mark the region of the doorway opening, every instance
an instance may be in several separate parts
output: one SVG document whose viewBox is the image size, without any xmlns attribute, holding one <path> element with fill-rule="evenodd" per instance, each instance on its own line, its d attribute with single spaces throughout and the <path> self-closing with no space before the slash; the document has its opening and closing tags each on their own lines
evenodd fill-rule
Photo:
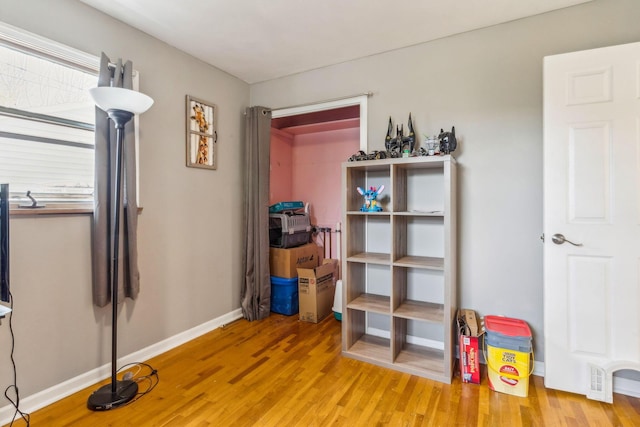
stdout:
<svg viewBox="0 0 640 427">
<path fill-rule="evenodd" d="M 324 248 L 324 257 L 329 258 L 340 259 L 340 240 L 342 201 L 341 164 L 359 150 L 367 151 L 367 94 L 357 97 L 272 111 L 270 155 L 270 204 L 286 201 L 301 201 L 309 206 L 310 221 L 315 230 L 314 241 Z"/>
</svg>

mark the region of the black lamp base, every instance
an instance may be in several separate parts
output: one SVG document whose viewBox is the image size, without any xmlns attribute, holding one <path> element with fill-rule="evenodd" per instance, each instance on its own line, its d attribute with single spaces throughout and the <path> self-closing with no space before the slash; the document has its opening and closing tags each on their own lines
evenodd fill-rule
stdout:
<svg viewBox="0 0 640 427">
<path fill-rule="evenodd" d="M 110 383 L 101 387 L 90 395 L 87 402 L 87 406 L 90 410 L 97 411 L 104 411 L 117 408 L 130 402 L 136 395 L 138 391 L 138 385 L 135 381 L 129 380 L 125 380 L 121 381 L 116 381 L 116 392 L 112 393 L 112 384 Z"/>
</svg>

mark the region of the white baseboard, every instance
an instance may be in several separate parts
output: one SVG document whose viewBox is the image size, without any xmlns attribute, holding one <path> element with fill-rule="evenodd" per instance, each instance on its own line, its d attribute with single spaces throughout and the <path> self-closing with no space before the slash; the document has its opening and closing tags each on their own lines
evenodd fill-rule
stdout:
<svg viewBox="0 0 640 427">
<path fill-rule="evenodd" d="M 20 410 L 29 413 L 33 412 L 105 379 L 111 375 L 111 364 L 109 363 L 37 393 L 20 399 Z M 179 346 L 202 335 L 243 317 L 240 308 L 197 326 L 133 353 L 119 358 L 117 365 L 122 366 L 126 364 L 145 361 Z M 0 408 L 0 425 L 4 425 L 10 422 L 16 409 L 9 405 Z"/>
<path fill-rule="evenodd" d="M 613 376 L 613 392 L 623 394 L 629 396 L 636 397 L 636 398 L 640 397 L 640 381 L 624 378 Z"/>
<path fill-rule="evenodd" d="M 406 338 L 407 342 L 411 344 L 414 344 L 435 349 L 444 350 L 444 342 L 435 340 L 408 335 Z M 383 338 L 390 339 L 390 331 L 385 330 L 376 328 L 368 327 L 366 333 L 369 335 L 375 336 Z"/>
<path fill-rule="evenodd" d="M 545 373 L 545 367 L 544 362 L 536 361 L 534 361 L 534 368 L 532 374 L 533 375 L 544 377 Z"/>
</svg>

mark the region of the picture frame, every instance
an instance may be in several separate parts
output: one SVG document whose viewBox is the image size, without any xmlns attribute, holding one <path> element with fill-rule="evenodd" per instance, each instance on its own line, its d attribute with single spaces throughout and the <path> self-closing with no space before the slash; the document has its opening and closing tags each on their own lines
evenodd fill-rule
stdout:
<svg viewBox="0 0 640 427">
<path fill-rule="evenodd" d="M 186 167 L 210 169 L 217 170 L 217 107 L 213 104 L 186 94 Z"/>
</svg>

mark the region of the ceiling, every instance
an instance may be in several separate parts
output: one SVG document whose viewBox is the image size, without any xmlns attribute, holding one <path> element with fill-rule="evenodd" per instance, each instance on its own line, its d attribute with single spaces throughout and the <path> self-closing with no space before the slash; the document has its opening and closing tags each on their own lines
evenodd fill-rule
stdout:
<svg viewBox="0 0 640 427">
<path fill-rule="evenodd" d="M 323 67 L 469 31 L 587 2 L 591 0 L 375 0 L 200 0 L 79 0 L 251 84 Z"/>
</svg>

